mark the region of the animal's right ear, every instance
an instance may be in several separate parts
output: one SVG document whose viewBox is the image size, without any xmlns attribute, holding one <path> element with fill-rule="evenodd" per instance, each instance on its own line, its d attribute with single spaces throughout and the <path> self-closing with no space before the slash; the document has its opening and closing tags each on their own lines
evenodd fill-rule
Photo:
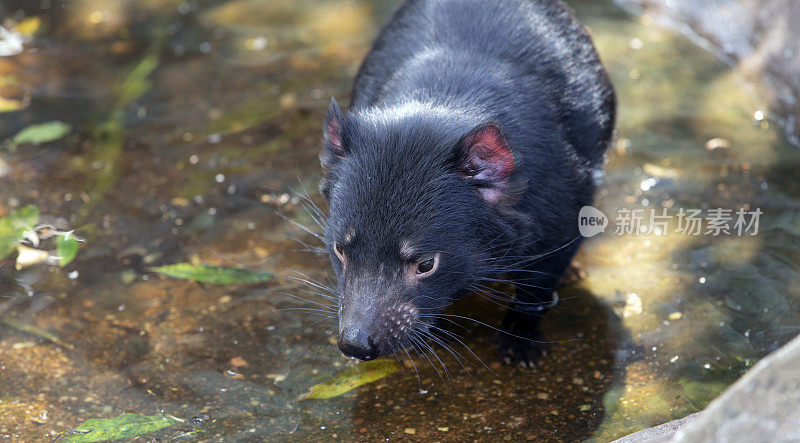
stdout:
<svg viewBox="0 0 800 443">
<path fill-rule="evenodd" d="M 336 101 L 332 98 L 328 113 L 324 123 L 323 138 L 323 149 L 319 157 L 323 168 L 326 172 L 337 162 L 345 156 L 346 152 L 343 145 L 342 132 L 344 117 Z"/>
<path fill-rule="evenodd" d="M 323 148 L 319 155 L 320 162 L 324 172 L 324 176 L 320 185 L 320 191 L 328 201 L 330 197 L 330 193 L 334 180 L 335 170 L 335 165 L 344 158 L 347 153 L 343 141 L 343 134 L 344 116 L 339 107 L 336 101 L 332 98 L 330 106 L 324 123 L 323 134 Z"/>
<path fill-rule="evenodd" d="M 485 123 L 472 129 L 461 141 L 460 175 L 474 183 L 484 200 L 490 203 L 495 203 L 505 196 L 509 183 L 509 179 L 514 169 L 514 156 L 500 128 L 495 123 Z"/>
</svg>

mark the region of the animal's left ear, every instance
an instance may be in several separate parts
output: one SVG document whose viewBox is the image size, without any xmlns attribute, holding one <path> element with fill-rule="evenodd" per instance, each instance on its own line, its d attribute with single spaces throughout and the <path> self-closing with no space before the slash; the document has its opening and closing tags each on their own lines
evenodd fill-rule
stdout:
<svg viewBox="0 0 800 443">
<path fill-rule="evenodd" d="M 344 116 L 335 99 L 332 98 L 324 124 L 323 135 L 323 142 L 324 146 L 320 155 L 320 159 L 323 169 L 328 170 L 332 165 L 345 156 L 346 152 L 343 143 L 342 137 Z"/>
<path fill-rule="evenodd" d="M 484 199 L 491 203 L 495 203 L 503 196 L 508 184 L 509 178 L 514 168 L 514 158 L 506 139 L 498 126 L 492 123 L 486 123 L 476 127 L 463 137 L 460 143 L 461 153 L 460 168 L 459 172 L 461 176 L 474 181 Z"/>
<path fill-rule="evenodd" d="M 335 166 L 346 156 L 347 152 L 343 139 L 343 126 L 345 122 L 345 118 L 336 101 L 332 99 L 324 124 L 323 131 L 323 147 L 319 155 L 320 162 L 324 173 L 323 178 L 320 184 L 320 190 L 324 197 L 329 201 L 331 189 L 335 180 Z"/>
</svg>

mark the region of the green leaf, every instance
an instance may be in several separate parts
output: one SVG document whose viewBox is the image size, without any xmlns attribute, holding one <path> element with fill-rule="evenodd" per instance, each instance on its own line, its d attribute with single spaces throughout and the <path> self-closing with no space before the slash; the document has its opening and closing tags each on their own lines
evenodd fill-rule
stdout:
<svg viewBox="0 0 800 443">
<path fill-rule="evenodd" d="M 59 266 L 63 267 L 70 263 L 76 257 L 79 247 L 79 243 L 76 237 L 70 232 L 68 232 L 63 235 L 59 235 L 57 239 L 57 254 L 59 258 Z"/>
<path fill-rule="evenodd" d="M 266 281 L 273 277 L 271 273 L 263 271 L 255 271 L 239 268 L 204 265 L 194 265 L 187 263 L 179 263 L 159 267 L 149 268 L 148 271 L 160 273 L 177 278 L 187 279 L 199 282 L 222 284 L 236 284 L 257 283 Z"/>
<path fill-rule="evenodd" d="M 70 442 L 91 442 L 115 440 L 133 438 L 159 430 L 183 421 L 170 416 L 148 416 L 130 413 L 126 413 L 115 418 L 105 419 L 90 419 L 74 429 L 75 433 L 67 434 L 63 441 Z"/>
<path fill-rule="evenodd" d="M 115 108 L 122 109 L 126 107 L 146 93 L 150 89 L 152 85 L 148 78 L 158 65 L 159 61 L 158 52 L 151 52 L 139 61 L 127 74 L 122 82 Z"/>
<path fill-rule="evenodd" d="M 22 130 L 15 135 L 11 142 L 12 146 L 17 146 L 21 144 L 28 143 L 37 145 L 57 140 L 68 134 L 71 130 L 71 125 L 59 121 L 54 121 L 46 123 L 38 124 L 30 126 Z"/>
<path fill-rule="evenodd" d="M 39 211 L 37 207 L 30 205 L 15 211 L 0 219 L 0 259 L 4 258 L 12 253 L 23 238 L 23 233 L 28 230 L 33 230 L 39 218 Z"/>
<path fill-rule="evenodd" d="M 332 379 L 312 387 L 309 392 L 299 399 L 302 400 L 314 398 L 319 399 L 326 399 L 336 397 L 345 393 L 359 386 L 370 383 L 385 377 L 399 370 L 401 366 L 397 361 L 389 359 L 380 359 L 376 360 L 362 362 L 355 366 L 350 367 L 335 375 Z"/>
</svg>

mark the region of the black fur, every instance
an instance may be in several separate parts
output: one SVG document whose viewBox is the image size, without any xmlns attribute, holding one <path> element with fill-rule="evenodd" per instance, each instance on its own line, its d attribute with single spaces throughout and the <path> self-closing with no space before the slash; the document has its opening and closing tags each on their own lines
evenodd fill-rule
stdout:
<svg viewBox="0 0 800 443">
<path fill-rule="evenodd" d="M 594 190 L 592 173 L 602 168 L 604 153 L 612 135 L 615 113 L 614 92 L 589 38 L 565 5 L 555 0 L 408 0 L 384 27 L 355 79 L 352 106 L 345 116 L 333 101 L 325 126 L 325 146 L 320 156 L 326 173 L 321 188 L 331 207 L 326 239 L 340 285 L 340 347 L 347 354 L 367 359 L 397 351 L 408 343 L 410 331 L 424 333 L 444 307 L 495 274 L 508 274 L 517 284 L 516 298 L 503 325 L 512 334 L 499 341 L 503 358 L 530 364 L 540 351 L 530 339 L 538 338 L 537 321 L 580 243 L 577 221 L 578 209 L 591 203 Z M 499 129 L 513 155 L 513 170 L 509 176 L 469 170 L 469 158 L 476 158 L 468 135 L 486 127 Z M 429 276 L 417 279 L 415 264 L 439 253 L 438 268 Z M 403 246 L 413 245 L 414 257 L 403 257 Z M 333 245 L 341 243 L 345 264 L 338 258 Z"/>
</svg>

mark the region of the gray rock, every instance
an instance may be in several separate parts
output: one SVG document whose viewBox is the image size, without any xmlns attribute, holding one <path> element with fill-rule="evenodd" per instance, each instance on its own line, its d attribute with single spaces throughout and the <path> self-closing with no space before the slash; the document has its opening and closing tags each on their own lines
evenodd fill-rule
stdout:
<svg viewBox="0 0 800 443">
<path fill-rule="evenodd" d="M 767 101 L 773 112 L 772 116 L 782 120 L 793 143 L 800 145 L 800 6 L 797 0 L 614 0 L 630 10 L 644 12 L 685 32 L 711 49 L 732 64 L 738 64 L 747 77 L 758 86 L 759 92 Z"/>
<path fill-rule="evenodd" d="M 781 348 L 763 359 L 707 407 L 700 418 L 694 420 L 676 433 L 672 440 L 674 442 L 794 442 L 800 441 L 800 335 Z"/>
<path fill-rule="evenodd" d="M 700 416 L 701 412 L 698 412 L 683 418 L 675 420 L 631 434 L 614 441 L 614 443 L 644 443 L 661 442 L 666 441 L 687 424 Z"/>
<path fill-rule="evenodd" d="M 660 441 L 669 441 L 675 443 L 723 442 L 800 442 L 800 335 L 783 347 L 763 359 L 715 400 L 702 412 L 652 428 L 634 433 L 616 441 L 620 443 L 634 443 Z"/>
</svg>

